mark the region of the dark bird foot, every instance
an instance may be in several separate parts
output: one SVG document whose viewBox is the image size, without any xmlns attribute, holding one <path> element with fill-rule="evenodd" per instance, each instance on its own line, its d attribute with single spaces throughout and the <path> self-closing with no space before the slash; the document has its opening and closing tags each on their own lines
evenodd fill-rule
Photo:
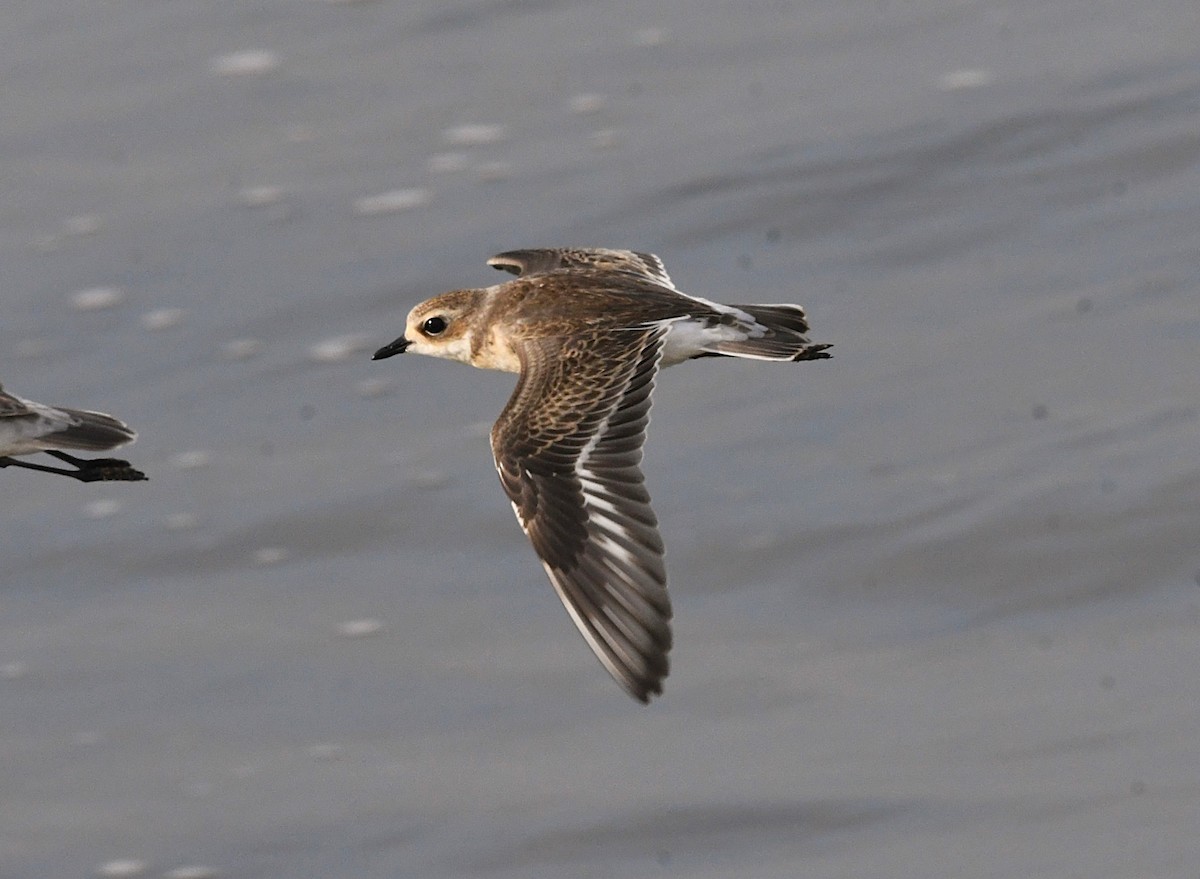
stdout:
<svg viewBox="0 0 1200 879">
<path fill-rule="evenodd" d="M 148 477 L 142 472 L 132 467 L 129 462 L 119 459 L 106 459 L 83 460 L 79 462 L 79 471 L 72 475 L 77 479 L 84 482 L 109 481 L 147 481 Z"/>
<path fill-rule="evenodd" d="M 109 458 L 97 459 L 83 459 L 56 450 L 46 452 L 74 466 L 76 470 L 70 470 L 17 460 L 11 457 L 0 457 L 0 468 L 15 467 L 67 476 L 82 482 L 115 481 L 145 481 L 149 478 L 142 472 L 134 468 L 126 460 Z"/>
</svg>

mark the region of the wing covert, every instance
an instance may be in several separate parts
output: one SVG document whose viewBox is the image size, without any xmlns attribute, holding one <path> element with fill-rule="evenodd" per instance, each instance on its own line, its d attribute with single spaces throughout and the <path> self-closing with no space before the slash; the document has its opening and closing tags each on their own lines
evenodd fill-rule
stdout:
<svg viewBox="0 0 1200 879">
<path fill-rule="evenodd" d="M 653 253 L 603 248 L 559 248 L 555 249 L 528 249 L 509 251 L 495 255 L 488 260 L 488 266 L 520 276 L 542 274 L 559 271 L 584 270 L 613 271 L 634 274 L 672 290 L 676 289 L 660 258 Z"/>
</svg>

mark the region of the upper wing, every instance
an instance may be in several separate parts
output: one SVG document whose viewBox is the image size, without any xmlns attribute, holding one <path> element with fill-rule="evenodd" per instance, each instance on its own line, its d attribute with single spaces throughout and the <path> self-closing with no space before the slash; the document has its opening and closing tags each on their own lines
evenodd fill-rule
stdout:
<svg viewBox="0 0 1200 879">
<path fill-rule="evenodd" d="M 521 276 L 576 269 L 590 269 L 627 272 L 646 278 L 664 287 L 674 290 L 674 285 L 657 254 L 600 248 L 559 248 L 555 249 L 534 249 L 510 251 L 495 255 L 488 260 L 489 266 Z"/>
<path fill-rule="evenodd" d="M 667 657 L 672 641 L 662 542 L 640 468 L 651 395 L 666 326 L 660 325 L 630 330 L 611 330 L 583 336 L 528 340 L 522 344 L 523 370 L 516 389 L 492 432 L 492 448 L 502 484 L 567 611 L 606 669 L 629 694 L 643 702 L 660 692 L 669 668 Z"/>
</svg>

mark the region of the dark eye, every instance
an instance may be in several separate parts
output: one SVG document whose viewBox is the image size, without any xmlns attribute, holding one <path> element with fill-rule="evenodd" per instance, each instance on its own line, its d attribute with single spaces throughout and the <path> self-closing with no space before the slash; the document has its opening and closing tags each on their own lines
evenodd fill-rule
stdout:
<svg viewBox="0 0 1200 879">
<path fill-rule="evenodd" d="M 425 320 L 422 326 L 422 330 L 426 335 L 433 336 L 439 335 L 445 331 L 447 327 L 447 322 L 442 316 L 434 316 Z"/>
</svg>

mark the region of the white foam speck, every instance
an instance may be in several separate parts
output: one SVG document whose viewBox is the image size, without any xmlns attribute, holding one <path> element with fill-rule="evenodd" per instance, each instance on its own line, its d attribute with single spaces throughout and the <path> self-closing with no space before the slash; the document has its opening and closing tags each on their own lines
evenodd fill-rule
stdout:
<svg viewBox="0 0 1200 879">
<path fill-rule="evenodd" d="M 446 471 L 438 470 L 429 470 L 417 474 L 412 477 L 410 481 L 413 486 L 419 489 L 428 490 L 434 490 L 444 487 L 450 483 L 450 477 Z"/>
<path fill-rule="evenodd" d="M 612 149 L 619 145 L 619 133 L 614 129 L 609 128 L 595 130 L 590 136 L 593 147 L 597 149 Z"/>
<path fill-rule="evenodd" d="M 160 308 L 143 313 L 140 318 L 140 322 L 145 329 L 152 330 L 158 330 L 170 328 L 176 326 L 182 322 L 184 315 L 184 310 L 179 308 Z"/>
<path fill-rule="evenodd" d="M 311 346 L 308 351 L 309 358 L 315 361 L 329 363 L 345 361 L 358 352 L 368 349 L 371 345 L 370 337 L 364 334 L 357 333 L 337 336 L 319 342 Z"/>
<path fill-rule="evenodd" d="M 340 636 L 348 638 L 358 638 L 370 636 L 383 631 L 383 624 L 381 620 L 367 618 L 342 622 L 338 625 L 337 632 Z"/>
<path fill-rule="evenodd" d="M 937 86 L 941 91 L 949 91 L 962 90 L 981 87 L 991 84 L 994 80 L 994 75 L 989 71 L 982 69 L 962 69 L 946 73 L 938 79 Z"/>
<path fill-rule="evenodd" d="M 244 779 L 254 777 L 259 774 L 262 768 L 261 763 L 245 763 L 234 767 L 231 771 L 232 775 L 236 778 Z"/>
<path fill-rule="evenodd" d="M 194 528 L 198 525 L 198 520 L 196 516 L 190 513 L 182 512 L 170 514 L 164 519 L 164 526 L 169 530 L 188 530 Z"/>
<path fill-rule="evenodd" d="M 495 143 L 502 141 L 507 137 L 507 130 L 504 125 L 484 123 L 472 123 L 453 126 L 442 131 L 443 140 L 451 145 L 466 146 L 481 145 Z"/>
<path fill-rule="evenodd" d="M 222 354 L 226 359 L 238 361 L 248 359 L 258 354 L 261 349 L 262 344 L 260 340 L 252 338 L 238 338 L 225 343 L 222 347 Z"/>
<path fill-rule="evenodd" d="M 169 460 L 169 464 L 176 469 L 183 470 L 198 469 L 209 465 L 211 458 L 209 451 L 197 449 L 175 453 Z"/>
<path fill-rule="evenodd" d="M 69 235 L 78 237 L 94 235 L 101 231 L 103 226 L 101 218 L 96 215 L 76 215 L 65 220 L 63 224 L 64 232 Z"/>
<path fill-rule="evenodd" d="M 395 380 L 385 377 L 374 377 L 359 381 L 356 386 L 356 390 L 359 396 L 365 399 L 381 397 L 392 393 L 395 387 Z"/>
<path fill-rule="evenodd" d="M 7 680 L 15 680 L 24 677 L 28 672 L 28 666 L 22 662 L 10 662 L 8 663 L 0 664 L 0 679 Z"/>
<path fill-rule="evenodd" d="M 71 306 L 78 310 L 85 311 L 101 310 L 114 307 L 124 300 L 125 294 L 122 289 L 114 287 L 96 287 L 77 291 L 70 296 Z"/>
<path fill-rule="evenodd" d="M 361 216 L 375 216 L 406 211 L 428 204 L 431 199 L 431 192 L 424 188 L 408 188 L 394 190 L 371 196 L 366 196 L 355 200 L 353 208 L 355 214 Z"/>
<path fill-rule="evenodd" d="M 659 27 L 648 27 L 637 30 L 633 36 L 634 45 L 645 46 L 659 46 L 665 43 L 668 35 L 666 29 Z"/>
<path fill-rule="evenodd" d="M 84 513 L 88 518 L 99 519 L 110 517 L 119 512 L 121 508 L 121 502 L 115 499 L 100 499 L 92 501 L 85 505 L 84 509 Z"/>
<path fill-rule="evenodd" d="M 275 205 L 283 200 L 285 194 L 282 187 L 270 185 L 247 186 L 239 190 L 237 196 L 239 203 L 246 207 L 255 208 Z"/>
<path fill-rule="evenodd" d="M 270 565 L 279 563 L 283 561 L 288 557 L 289 553 L 287 549 L 283 547 L 262 547 L 254 552 L 253 557 L 255 564 L 262 565 Z"/>
<path fill-rule="evenodd" d="M 164 879 L 214 879 L 221 874 L 214 868 L 202 865 L 187 865 L 174 868 L 163 873 Z"/>
<path fill-rule="evenodd" d="M 575 114 L 583 115 L 596 113 L 602 110 L 606 105 L 607 101 L 603 95 L 592 93 L 584 93 L 572 97 L 569 102 L 570 111 Z"/>
<path fill-rule="evenodd" d="M 289 125 L 285 130 L 284 135 L 286 140 L 291 143 L 306 143 L 314 141 L 317 136 L 316 130 L 310 126 L 299 124 Z"/>
<path fill-rule="evenodd" d="M 214 790 L 214 784 L 204 781 L 197 781 L 184 786 L 184 791 L 187 796 L 199 799 L 210 796 Z"/>
<path fill-rule="evenodd" d="M 281 57 L 274 51 L 263 49 L 253 49 L 226 54 L 213 58 L 210 62 L 210 68 L 213 73 L 224 76 L 237 76 L 260 75 L 277 69 L 281 63 Z"/>
<path fill-rule="evenodd" d="M 739 548 L 750 553 L 767 551 L 781 544 L 781 538 L 777 532 L 770 530 L 765 530 L 748 535 L 739 541 Z"/>
<path fill-rule="evenodd" d="M 429 173 L 438 174 L 459 172 L 469 167 L 470 158 L 467 153 L 459 151 L 452 151 L 432 155 L 427 159 L 426 166 Z"/>
<path fill-rule="evenodd" d="M 99 866 L 96 870 L 96 875 L 108 879 L 124 879 L 124 877 L 134 877 L 142 875 L 149 869 L 147 862 L 139 859 L 129 858 L 109 861 Z"/>
</svg>

